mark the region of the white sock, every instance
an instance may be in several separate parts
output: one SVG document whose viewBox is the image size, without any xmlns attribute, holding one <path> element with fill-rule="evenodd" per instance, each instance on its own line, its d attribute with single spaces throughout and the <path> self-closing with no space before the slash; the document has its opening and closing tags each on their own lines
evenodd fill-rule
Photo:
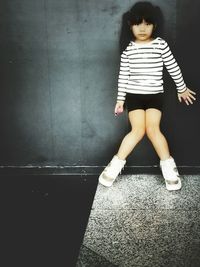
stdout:
<svg viewBox="0 0 200 267">
<path fill-rule="evenodd" d="M 164 160 L 160 160 L 161 163 L 163 163 L 167 161 L 172 159 L 172 157 L 171 155 L 168 159 Z"/>
</svg>

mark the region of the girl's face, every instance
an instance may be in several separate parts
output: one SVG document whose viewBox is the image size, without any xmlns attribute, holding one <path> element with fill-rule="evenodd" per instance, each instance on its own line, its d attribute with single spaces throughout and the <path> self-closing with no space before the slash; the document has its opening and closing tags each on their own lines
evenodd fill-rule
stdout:
<svg viewBox="0 0 200 267">
<path fill-rule="evenodd" d="M 151 41 L 152 37 L 153 29 L 154 29 L 154 25 L 146 22 L 147 21 L 143 20 L 142 23 L 138 24 L 135 24 L 131 26 L 131 31 L 132 29 L 133 34 L 135 37 L 136 41 L 141 42 L 145 42 L 143 43 Z"/>
</svg>

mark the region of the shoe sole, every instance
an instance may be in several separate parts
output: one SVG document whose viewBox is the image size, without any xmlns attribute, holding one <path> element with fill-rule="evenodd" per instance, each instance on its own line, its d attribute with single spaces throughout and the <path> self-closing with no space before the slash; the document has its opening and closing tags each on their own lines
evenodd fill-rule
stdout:
<svg viewBox="0 0 200 267">
<path fill-rule="evenodd" d="M 107 187 L 111 187 L 114 181 L 106 181 L 104 178 L 103 180 L 102 173 L 99 177 L 99 183 Z"/>
<path fill-rule="evenodd" d="M 165 179 L 166 188 L 169 192 L 170 191 L 180 190 L 182 186 L 181 181 L 180 177 L 179 179 L 178 177 L 178 183 L 176 184 L 171 184 L 167 183 L 167 182 Z M 162 173 L 162 169 L 160 165 L 159 166 L 159 167 Z M 180 176 L 178 172 L 177 171 L 177 175 Z"/>
<path fill-rule="evenodd" d="M 176 184 L 171 184 L 167 183 L 167 182 L 165 179 L 166 188 L 169 192 L 170 191 L 180 190 L 182 186 L 181 181 L 180 177 L 179 179 L 178 177 L 178 183 Z"/>
</svg>

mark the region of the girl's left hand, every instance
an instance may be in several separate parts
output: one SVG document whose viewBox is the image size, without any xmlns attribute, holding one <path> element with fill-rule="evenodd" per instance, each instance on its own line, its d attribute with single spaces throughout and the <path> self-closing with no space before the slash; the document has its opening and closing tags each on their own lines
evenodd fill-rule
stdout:
<svg viewBox="0 0 200 267">
<path fill-rule="evenodd" d="M 190 101 L 190 104 L 193 104 L 192 98 L 193 100 L 197 100 L 196 99 L 192 94 L 196 95 L 196 93 L 188 88 L 187 89 L 186 91 L 182 93 L 178 93 L 178 98 L 181 103 L 182 101 L 182 97 L 183 99 L 186 103 L 188 106 Z"/>
</svg>

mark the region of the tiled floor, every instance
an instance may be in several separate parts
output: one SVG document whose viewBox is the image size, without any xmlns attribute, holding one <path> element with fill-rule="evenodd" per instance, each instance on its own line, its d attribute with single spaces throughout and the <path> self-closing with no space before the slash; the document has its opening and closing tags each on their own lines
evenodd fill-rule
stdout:
<svg viewBox="0 0 200 267">
<path fill-rule="evenodd" d="M 182 175 L 182 189 L 178 191 L 170 192 L 166 190 L 162 175 L 138 174 L 136 175 L 120 175 L 111 188 L 107 188 L 99 184 L 96 193 L 80 253 L 77 267 L 112 267 L 116 266 L 123 267 L 200 267 L 200 175 Z"/>
</svg>

